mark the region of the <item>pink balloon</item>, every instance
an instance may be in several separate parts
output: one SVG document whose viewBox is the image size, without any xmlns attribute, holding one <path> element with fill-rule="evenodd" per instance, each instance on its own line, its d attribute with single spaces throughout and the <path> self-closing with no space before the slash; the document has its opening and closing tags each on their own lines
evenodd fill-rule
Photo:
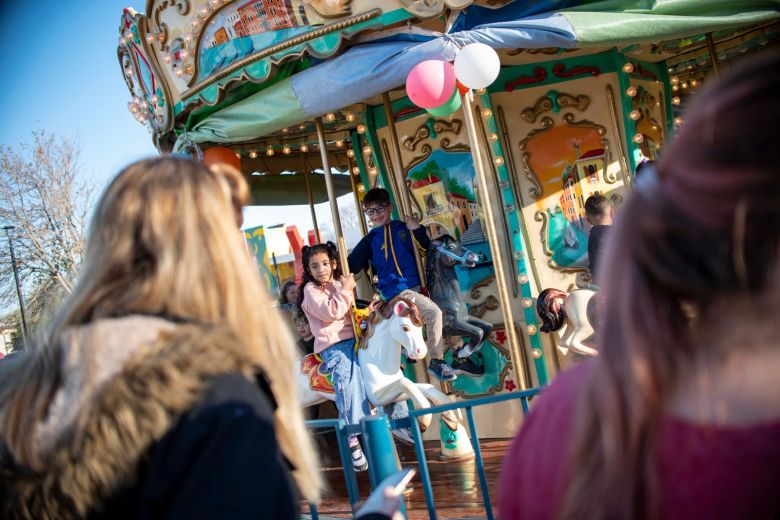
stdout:
<svg viewBox="0 0 780 520">
<path fill-rule="evenodd" d="M 451 63 L 439 60 L 426 60 L 416 65 L 407 76 L 406 85 L 407 95 L 414 104 L 423 108 L 435 108 L 449 101 L 455 88 L 456 80 L 454 68 Z"/>
</svg>

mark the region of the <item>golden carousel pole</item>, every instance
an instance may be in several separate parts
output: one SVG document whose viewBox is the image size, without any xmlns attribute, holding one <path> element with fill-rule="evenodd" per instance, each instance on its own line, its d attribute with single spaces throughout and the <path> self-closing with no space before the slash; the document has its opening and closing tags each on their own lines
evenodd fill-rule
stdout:
<svg viewBox="0 0 780 520">
<path fill-rule="evenodd" d="M 406 187 L 403 170 L 403 164 L 396 127 L 389 94 L 385 91 L 382 95 L 385 113 L 390 133 L 390 137 L 392 152 L 391 159 L 393 163 L 393 167 L 394 177 L 391 184 L 395 187 L 396 195 L 396 199 L 399 203 L 399 211 L 403 220 L 407 216 L 413 215 L 411 197 Z M 426 288 L 425 273 L 419 251 L 417 247 L 413 247 L 414 255 L 421 287 Z"/>
<path fill-rule="evenodd" d="M 316 213 L 314 206 L 312 190 L 309 177 L 310 173 L 307 167 L 305 152 L 302 152 L 303 172 L 307 192 L 307 196 L 316 239 L 317 243 L 321 243 L 321 240 Z"/>
<path fill-rule="evenodd" d="M 515 377 L 521 388 L 529 388 L 522 366 L 523 360 L 520 349 L 520 344 L 510 306 L 509 289 L 500 252 L 496 223 L 493 214 L 493 209 L 489 194 L 481 147 L 478 138 L 474 114 L 475 110 L 473 90 L 470 90 L 462 96 L 464 117 L 479 191 L 484 209 L 485 226 L 482 226 L 486 233 L 493 258 L 493 263 L 503 318 Z"/>
<path fill-rule="evenodd" d="M 339 254 L 339 259 L 342 271 L 344 275 L 349 275 L 349 269 L 346 248 L 337 202 L 337 196 L 335 188 L 333 184 L 332 174 L 329 163 L 327 145 L 325 138 L 324 127 L 321 117 L 316 117 L 315 123 L 324 172 L 324 176 L 333 220 Z"/>
</svg>

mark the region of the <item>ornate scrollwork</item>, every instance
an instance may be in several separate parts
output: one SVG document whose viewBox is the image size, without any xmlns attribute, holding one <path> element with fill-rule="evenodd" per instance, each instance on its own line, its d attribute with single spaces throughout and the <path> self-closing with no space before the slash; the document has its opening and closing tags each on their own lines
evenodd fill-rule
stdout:
<svg viewBox="0 0 780 520">
<path fill-rule="evenodd" d="M 533 69 L 532 75 L 528 76 L 520 76 L 512 80 L 505 83 L 505 91 L 510 92 L 520 86 L 538 83 L 547 78 L 547 72 L 545 68 L 540 66 L 538 66 Z"/>
<path fill-rule="evenodd" d="M 543 117 L 540 122 L 540 128 L 533 129 L 532 131 L 527 134 L 526 138 L 519 142 L 519 146 L 521 150 L 525 150 L 525 146 L 527 145 L 529 141 L 551 130 L 555 125 L 555 123 L 552 118 L 548 117 Z"/>
<path fill-rule="evenodd" d="M 479 299 L 482 295 L 481 288 L 487 287 L 492 284 L 495 279 L 495 274 L 492 274 L 475 283 L 472 287 L 469 293 L 470 298 L 475 299 Z"/>
<path fill-rule="evenodd" d="M 423 18 L 430 18 L 439 16 L 446 8 L 457 10 L 461 9 L 471 4 L 473 0 L 398 0 L 404 9 L 416 16 Z"/>
<path fill-rule="evenodd" d="M 420 148 L 422 155 L 416 157 L 411 160 L 409 164 L 405 166 L 404 171 L 405 178 L 413 168 L 427 160 L 431 156 L 433 149 L 429 144 L 425 143 Z"/>
<path fill-rule="evenodd" d="M 521 154 L 521 162 L 526 179 L 531 183 L 531 187 L 529 188 L 528 193 L 533 199 L 540 199 L 543 193 L 541 183 L 529 163 L 530 153 L 526 151 Z"/>
<path fill-rule="evenodd" d="M 544 254 L 551 257 L 553 255 L 553 251 L 549 247 L 547 240 L 547 233 L 548 219 L 547 212 L 543 210 L 535 211 L 534 218 L 535 222 L 541 222 L 540 238 Z"/>
<path fill-rule="evenodd" d="M 450 133 L 459 135 L 463 127 L 463 123 L 461 119 L 445 120 L 435 120 L 429 117 L 421 126 L 416 129 L 412 137 L 406 137 L 401 144 L 410 151 L 415 151 L 418 144 L 429 138 L 436 139 L 439 134 Z M 463 151 L 461 150 L 453 150 L 451 149 L 447 151 Z M 445 143 L 449 145 L 449 139 Z M 466 151 L 470 150 L 466 147 Z"/>
<path fill-rule="evenodd" d="M 492 295 L 488 295 L 486 299 L 478 304 L 472 305 L 469 310 L 469 315 L 473 316 L 477 318 L 481 318 L 488 312 L 499 308 L 499 302 L 497 298 Z"/>
<path fill-rule="evenodd" d="M 552 110 L 553 106 L 552 99 L 546 95 L 543 95 L 537 100 L 532 107 L 527 107 L 521 111 L 521 118 L 531 123 L 535 122 L 538 116 L 542 113 Z"/>
<path fill-rule="evenodd" d="M 552 71 L 555 76 L 563 78 L 568 78 L 584 74 L 589 74 L 593 76 L 599 76 L 601 72 L 599 67 L 595 66 L 573 66 L 567 70 L 564 63 L 557 63 L 552 67 Z"/>
<path fill-rule="evenodd" d="M 606 138 L 601 138 L 601 145 L 604 150 L 604 179 L 606 183 L 611 184 L 615 183 L 617 180 L 616 176 L 613 173 L 609 172 L 609 166 L 611 163 L 611 152 L 609 142 Z"/>
<path fill-rule="evenodd" d="M 606 128 L 593 122 L 589 120 L 575 120 L 575 115 L 571 113 L 567 113 L 563 115 L 563 119 L 567 126 L 576 127 L 580 127 L 591 128 L 596 129 L 600 136 L 604 136 L 606 133 Z"/>
<path fill-rule="evenodd" d="M 620 206 L 623 202 L 623 198 L 621 194 L 617 193 L 612 193 L 614 194 L 610 195 L 610 200 L 612 204 L 616 207 Z"/>
<path fill-rule="evenodd" d="M 465 152 L 469 153 L 470 149 L 469 145 L 461 143 L 451 144 L 451 140 L 448 138 L 442 138 L 440 142 L 440 146 L 444 151 L 451 152 Z"/>
<path fill-rule="evenodd" d="M 433 126 L 434 130 L 439 134 L 444 133 L 453 133 L 456 135 L 460 134 L 463 127 L 463 121 L 459 119 L 445 120 L 438 119 L 434 121 Z"/>
<path fill-rule="evenodd" d="M 189 14 L 191 7 L 190 0 L 163 0 L 153 8 L 151 19 L 153 31 L 162 36 L 158 36 L 162 50 L 167 52 L 169 50 L 168 31 L 168 27 L 166 23 L 161 22 L 161 13 L 170 8 L 175 8 L 178 14 L 184 16 Z"/>
<path fill-rule="evenodd" d="M 424 141 L 429 138 L 431 134 L 428 126 L 424 124 L 416 129 L 414 133 L 413 137 L 407 137 L 402 141 L 402 145 L 407 149 L 414 152 L 418 144 Z"/>
<path fill-rule="evenodd" d="M 581 112 L 587 109 L 589 105 L 590 101 L 589 97 L 585 95 L 572 95 L 565 93 L 559 93 L 557 99 L 558 103 L 561 108 L 567 108 L 571 107 L 576 108 Z"/>
</svg>

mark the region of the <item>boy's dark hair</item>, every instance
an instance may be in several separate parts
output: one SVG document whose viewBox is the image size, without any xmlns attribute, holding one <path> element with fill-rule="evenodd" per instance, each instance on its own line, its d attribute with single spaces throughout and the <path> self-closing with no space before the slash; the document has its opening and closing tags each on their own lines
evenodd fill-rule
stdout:
<svg viewBox="0 0 780 520">
<path fill-rule="evenodd" d="M 644 172 L 649 169 L 655 165 L 655 161 L 651 160 L 645 158 L 641 161 L 639 163 L 636 167 L 634 176 L 636 180 L 637 179 L 644 175 Z"/>
<path fill-rule="evenodd" d="M 606 215 L 607 212 L 611 205 L 608 199 L 602 193 L 595 193 L 588 197 L 585 202 L 585 212 L 587 217 L 597 217 Z"/>
<path fill-rule="evenodd" d="M 364 208 L 365 207 L 376 205 L 387 205 L 391 204 L 391 203 L 388 191 L 382 188 L 373 188 L 366 192 L 362 202 Z"/>
<path fill-rule="evenodd" d="M 304 246 L 302 250 L 303 280 L 298 290 L 297 303 L 298 308 L 302 310 L 302 305 L 304 297 L 304 288 L 309 283 L 317 283 L 310 271 L 309 266 L 309 261 L 313 255 L 320 253 L 326 253 L 331 262 L 336 266 L 332 272 L 332 278 L 338 280 L 342 275 L 341 265 L 338 260 L 339 254 L 336 245 L 329 241 L 326 243 L 322 243 L 311 246 Z"/>
</svg>

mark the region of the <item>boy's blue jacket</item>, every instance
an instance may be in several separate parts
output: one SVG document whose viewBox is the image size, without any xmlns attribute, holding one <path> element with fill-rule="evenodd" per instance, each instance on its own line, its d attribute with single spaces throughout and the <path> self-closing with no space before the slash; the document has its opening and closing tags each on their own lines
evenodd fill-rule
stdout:
<svg viewBox="0 0 780 520">
<path fill-rule="evenodd" d="M 389 300 L 405 289 L 413 288 L 420 285 L 420 280 L 415 261 L 412 236 L 405 223 L 397 220 L 393 220 L 388 224 L 381 227 L 373 228 L 355 247 L 348 258 L 350 272 L 357 273 L 367 268 L 370 262 L 375 268 L 378 279 L 378 287 L 384 300 Z M 430 243 L 425 227 L 421 226 L 413 232 L 416 240 L 426 251 Z"/>
</svg>

